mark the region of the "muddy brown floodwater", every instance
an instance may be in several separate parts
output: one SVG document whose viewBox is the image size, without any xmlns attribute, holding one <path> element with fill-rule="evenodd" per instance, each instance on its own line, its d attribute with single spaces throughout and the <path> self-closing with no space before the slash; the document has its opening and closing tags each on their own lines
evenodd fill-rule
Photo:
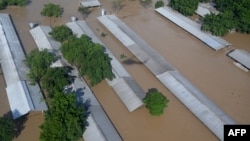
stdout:
<svg viewBox="0 0 250 141">
<path fill-rule="evenodd" d="M 117 13 L 112 11 L 111 0 L 99 0 L 108 13 L 115 13 L 130 27 L 147 42 L 160 53 L 190 81 L 227 113 L 237 122 L 243 124 L 250 124 L 250 97 L 249 92 L 250 74 L 239 69 L 234 66 L 231 59 L 226 56 L 228 49 L 223 50 L 216 52 L 208 47 L 198 40 L 169 21 L 154 12 L 152 8 L 146 9 L 142 7 L 137 1 L 124 0 L 124 7 Z M 184 139 L 188 141 L 190 140 L 195 141 L 214 141 L 218 140 L 199 120 L 148 71 L 144 65 L 137 63 L 128 65 L 123 63 L 124 59 L 120 59 L 119 56 L 124 53 L 127 57 L 137 62 L 138 60 L 124 47 L 97 21 L 95 17 L 100 15 L 100 8 L 94 8 L 92 12 L 87 19 L 87 21 L 91 27 L 118 59 L 143 89 L 145 92 L 150 88 L 156 88 L 164 94 L 170 99 L 170 103 L 163 116 L 157 117 L 153 117 L 148 113 L 147 108 L 143 107 L 131 113 L 129 113 L 111 87 L 104 81 L 93 88 L 93 91 L 120 134 L 125 141 L 162 141 L 169 140 L 180 141 Z M 39 14 L 44 4 L 50 2 L 60 4 L 64 9 L 63 17 L 52 21 L 54 25 L 64 24 L 69 21 L 71 16 L 81 17 L 77 11 L 79 0 L 71 0 L 70 2 L 66 0 L 33 0 L 26 8 L 11 8 L 1 11 L 11 14 L 17 29 L 18 33 L 26 51 L 29 52 L 36 47 L 34 42 L 28 31 L 28 22 L 34 22 L 49 25 L 49 18 L 43 17 Z M 39 140 L 39 130 L 38 126 L 43 122 L 43 117 L 42 113 L 31 113 L 25 125 L 26 127 L 21 134 L 15 141 L 32 141 Z M 249 51 L 250 36 L 237 33 L 233 33 L 223 38 L 233 44 L 233 48 L 241 48 Z M 108 33 L 106 37 L 100 37 L 101 32 Z M 1 110 L 3 105 L 1 102 Z"/>
</svg>

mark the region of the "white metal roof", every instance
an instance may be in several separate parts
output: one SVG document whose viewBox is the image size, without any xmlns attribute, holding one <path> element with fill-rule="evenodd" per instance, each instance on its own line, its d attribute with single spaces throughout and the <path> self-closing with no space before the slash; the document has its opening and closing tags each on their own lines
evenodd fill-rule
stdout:
<svg viewBox="0 0 250 141">
<path fill-rule="evenodd" d="M 127 48 L 145 65 L 151 70 L 151 72 L 155 74 L 155 75 L 160 74 L 168 70 L 172 70 L 173 69 L 171 65 L 157 52 L 151 48 L 148 44 L 133 31 L 114 15 L 107 15 L 103 16 L 97 18 L 115 37 Z"/>
<path fill-rule="evenodd" d="M 84 7 L 92 7 L 101 6 L 101 3 L 97 0 L 82 0 L 81 2 L 80 0 L 80 5 Z"/>
<path fill-rule="evenodd" d="M 130 112 L 134 111 L 135 110 L 144 105 L 144 102 L 143 104 L 142 100 L 145 96 L 145 94 L 141 88 L 138 85 L 135 81 L 130 78 L 121 78 L 117 80 L 116 83 L 115 83 L 111 85 L 119 97 Z"/>
<path fill-rule="evenodd" d="M 38 26 L 29 30 L 32 36 L 35 41 L 36 44 L 40 51 L 46 49 L 50 50 L 51 51 L 58 50 L 60 48 L 61 44 L 61 43 L 56 41 L 50 37 L 49 32 L 53 31 L 52 30 L 49 26 L 40 26 L 42 25 Z"/>
<path fill-rule="evenodd" d="M 250 53 L 244 50 L 240 49 L 236 49 L 232 51 L 233 52 L 228 53 L 228 57 L 229 56 L 233 59 L 237 61 L 237 62 L 241 64 L 248 69 L 250 69 Z"/>
<path fill-rule="evenodd" d="M 116 24 L 112 22 L 110 18 L 114 17 L 112 16 L 114 15 L 105 15 L 107 16 L 102 16 L 98 17 L 98 20 L 115 36 L 116 36 L 116 38 L 126 46 L 130 46 L 135 44 L 135 42 L 122 31 Z"/>
<path fill-rule="evenodd" d="M 60 47 L 61 47 L 61 43 L 57 41 L 56 41 L 48 34 L 53 30 L 48 26 L 44 26 L 40 25 L 36 27 L 29 30 L 40 52 L 41 51 L 45 49 L 46 49 L 51 52 L 56 54 Z M 50 67 L 60 67 L 64 66 L 62 60 L 60 59 L 50 65 L 52 66 Z"/>
<path fill-rule="evenodd" d="M 8 99 L 9 101 L 13 119 L 15 119 L 22 116 L 23 115 L 27 114 L 29 111 L 34 110 L 34 106 L 30 97 L 27 86 L 25 82 L 26 81 L 19 81 L 14 84 L 11 85 L 6 88 Z"/>
<path fill-rule="evenodd" d="M 187 18 L 180 14 L 175 12 L 171 9 L 167 7 L 161 7 L 154 10 L 156 10 L 156 11 L 176 24 L 196 37 L 213 49 L 216 50 L 222 49 L 223 48 L 227 46 L 229 44 L 223 44 L 212 37 L 210 35 L 203 32 L 199 29 L 198 29 L 191 24 L 185 21 L 188 20 Z M 184 19 L 186 20 L 183 20 Z"/>
<path fill-rule="evenodd" d="M 25 56 L 24 52 L 11 20 L 8 14 L 0 14 L 0 42 L 1 52 L 0 50 L 1 65 L 3 72 L 6 84 L 6 89 L 11 110 L 13 118 L 17 118 L 25 114 L 31 110 L 47 110 L 46 102 L 42 101 L 43 97 L 41 93 L 38 85 L 30 85 L 27 79 L 27 74 L 29 70 L 25 64 L 24 65 Z"/>
<path fill-rule="evenodd" d="M 121 137 L 120 136 L 109 119 L 106 115 L 102 108 L 99 106 L 93 106 L 89 108 L 90 112 L 90 114 L 88 118 L 89 126 L 87 126 L 86 130 L 83 135 L 84 140 L 89 141 L 122 141 Z"/>
<path fill-rule="evenodd" d="M 199 3 L 197 10 L 195 12 L 199 15 L 203 17 L 207 14 L 211 14 L 212 13 L 217 14 L 220 12 L 218 11 L 212 6 L 208 3 Z"/>
<path fill-rule="evenodd" d="M 123 102 L 130 112 L 131 112 L 143 105 L 142 99 L 143 99 L 145 95 L 143 91 L 137 83 L 133 80 L 129 74 L 116 58 L 114 56 L 105 46 L 89 27 L 86 22 L 82 21 L 76 21 L 68 23 L 67 22 L 67 26 L 79 37 L 83 34 L 85 34 L 91 38 L 93 42 L 98 43 L 104 46 L 106 50 L 106 52 L 112 60 L 111 59 L 112 70 L 116 77 L 116 78 L 111 81 L 107 80 L 107 81 L 113 88 L 116 92 L 119 97 Z"/>
<path fill-rule="evenodd" d="M 181 75 L 177 73 L 179 72 L 167 72 L 157 76 L 160 81 L 181 101 L 185 106 L 207 126 L 220 140 L 223 140 L 224 135 L 223 132 L 224 124 L 235 124 L 235 122 L 226 114 L 217 107 L 214 104 L 195 88 L 189 89 L 183 81 L 185 81 L 183 77 L 180 79 L 177 78 L 176 75 Z M 198 92 L 198 94 L 195 94 L 195 92 Z"/>
</svg>

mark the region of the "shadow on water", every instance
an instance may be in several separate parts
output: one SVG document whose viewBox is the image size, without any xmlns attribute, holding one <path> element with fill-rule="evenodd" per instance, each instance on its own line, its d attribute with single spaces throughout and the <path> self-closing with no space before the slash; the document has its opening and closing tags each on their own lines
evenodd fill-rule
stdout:
<svg viewBox="0 0 250 141">
<path fill-rule="evenodd" d="M 157 88 L 152 88 L 148 89 L 148 92 L 146 93 L 147 95 L 154 92 L 158 92 Z"/>
<path fill-rule="evenodd" d="M 142 62 L 135 60 L 133 58 L 129 58 L 121 62 L 124 64 L 127 65 L 139 64 L 142 64 Z"/>
</svg>

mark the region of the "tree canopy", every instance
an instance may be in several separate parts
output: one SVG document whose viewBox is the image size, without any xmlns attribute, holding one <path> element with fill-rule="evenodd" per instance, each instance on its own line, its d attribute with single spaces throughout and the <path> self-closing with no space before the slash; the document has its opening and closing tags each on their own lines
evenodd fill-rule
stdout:
<svg viewBox="0 0 250 141">
<path fill-rule="evenodd" d="M 9 5 L 21 6 L 25 6 L 28 2 L 30 0 L 0 0 L 0 9 L 4 9 Z"/>
<path fill-rule="evenodd" d="M 43 86 L 42 88 L 46 90 L 48 92 L 48 96 L 51 98 L 53 98 L 54 94 L 57 92 L 63 92 L 65 86 L 70 84 L 71 76 L 67 73 L 69 73 L 69 70 L 64 67 L 57 67 L 55 68 L 48 68 L 46 72 L 43 76 L 41 80 L 42 86 Z"/>
<path fill-rule="evenodd" d="M 162 0 L 158 0 L 155 4 L 155 8 L 163 7 L 164 6 L 164 2 Z"/>
<path fill-rule="evenodd" d="M 103 46 L 102 45 L 93 43 L 91 39 L 87 36 L 84 35 L 79 38 L 72 36 L 72 37 L 68 39 L 68 41 L 63 44 L 61 50 L 64 56 L 68 61 L 76 66 L 79 70 L 81 75 L 83 76 L 87 76 L 87 77 L 90 81 L 91 86 L 97 84 L 103 80 L 103 79 L 107 78 L 111 80 L 114 78 L 114 74 L 112 72 L 112 67 L 110 63 L 111 59 L 104 51 L 105 51 Z"/>
<path fill-rule="evenodd" d="M 174 9 L 178 11 L 184 15 L 186 16 L 190 16 L 194 14 L 198 6 L 199 0 L 171 0 L 169 4 L 169 6 L 170 6 Z"/>
<path fill-rule="evenodd" d="M 55 55 L 49 52 L 46 49 L 42 51 L 40 51 L 37 49 L 33 50 L 32 50 L 30 54 L 28 54 L 25 61 L 26 65 L 30 68 L 30 70 L 28 74 L 28 76 L 30 79 L 32 83 L 39 82 L 41 82 L 40 81 L 42 77 L 46 72 L 48 68 L 55 59 Z"/>
<path fill-rule="evenodd" d="M 40 139 L 42 141 L 77 141 L 82 135 L 84 131 L 87 124 L 87 110 L 86 112 L 82 105 L 77 105 L 76 97 L 75 94 L 69 94 L 71 93 L 66 94 L 62 93 L 56 93 L 51 103 L 51 105 L 49 109 L 45 113 L 45 122 L 40 126 L 41 130 Z"/>
<path fill-rule="evenodd" d="M 149 111 L 151 115 L 155 116 L 159 116 L 163 114 L 164 113 L 164 109 L 166 108 L 169 101 L 162 93 L 156 90 L 149 90 L 149 91 L 146 96 L 143 100 L 144 104 L 145 102 L 146 107 Z"/>
<path fill-rule="evenodd" d="M 215 4 L 216 2 L 216 8 L 221 12 L 217 15 L 212 14 L 208 15 L 207 15 L 203 18 L 203 22 L 202 29 L 208 31 L 210 31 L 212 34 L 220 36 L 224 36 L 226 34 L 231 30 L 235 29 L 240 32 L 245 33 L 250 33 L 250 1 L 248 0 L 236 0 L 238 1 L 232 0 L 214 0 Z"/>
<path fill-rule="evenodd" d="M 45 4 L 44 7 L 41 12 L 41 15 L 51 17 L 60 17 L 62 14 L 62 10 L 60 6 L 61 5 L 57 5 L 52 3 L 47 3 L 49 4 Z"/>
<path fill-rule="evenodd" d="M 88 16 L 91 12 L 90 8 L 89 7 L 85 7 L 81 6 L 79 7 L 78 8 L 78 12 L 80 12 L 82 14 L 83 18 L 84 19 L 88 17 Z"/>
<path fill-rule="evenodd" d="M 61 42 L 65 41 L 68 37 L 73 35 L 72 31 L 71 30 L 71 29 L 64 25 L 60 25 L 62 26 L 57 26 L 52 28 L 52 31 L 48 34 L 50 35 L 56 40 L 60 42 Z"/>
<path fill-rule="evenodd" d="M 14 122 L 10 119 L 4 117 L 0 117 L 0 141 L 12 141 L 13 137 L 14 139 L 15 133 L 15 126 Z"/>
</svg>

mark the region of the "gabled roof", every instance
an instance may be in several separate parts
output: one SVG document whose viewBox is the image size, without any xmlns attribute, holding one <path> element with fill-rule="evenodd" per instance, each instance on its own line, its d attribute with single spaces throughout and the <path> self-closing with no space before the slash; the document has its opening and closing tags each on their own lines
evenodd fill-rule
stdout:
<svg viewBox="0 0 250 141">
<path fill-rule="evenodd" d="M 75 21 L 73 22 L 67 23 L 67 26 L 79 37 L 83 34 L 85 34 L 91 38 L 93 42 L 98 43 L 104 46 L 106 50 L 106 52 L 112 60 L 111 59 L 112 70 L 116 77 L 111 81 L 107 80 L 107 81 L 112 88 L 116 91 L 116 93 L 127 108 L 130 112 L 131 112 L 144 105 L 142 101 L 142 100 L 145 96 L 144 92 L 136 82 L 132 78 L 122 65 L 120 63 L 109 50 L 105 46 L 87 25 L 86 22 L 80 21 Z"/>
<path fill-rule="evenodd" d="M 171 91 L 189 110 L 217 136 L 221 140 L 223 140 L 223 128 L 224 124 L 236 124 L 233 120 L 211 101 L 201 92 L 196 88 L 187 80 L 174 68 L 169 64 L 165 58 L 160 58 L 161 54 L 155 55 L 157 54 L 151 46 L 147 45 L 145 41 L 138 36 L 117 17 L 113 15 L 107 15 L 105 16 L 98 17 L 99 21 L 112 33 L 113 33 L 116 38 L 133 54 L 161 81 L 163 85 Z M 118 32 L 122 32 L 128 37 L 125 38 L 129 38 L 134 41 L 134 45 L 127 46 L 120 37 Z M 146 58 L 152 59 L 150 64 L 148 61 L 143 60 Z M 162 64 L 164 66 L 163 69 L 158 70 L 157 67 L 161 68 Z M 153 62 L 158 62 L 156 63 L 152 63 Z M 117 32 L 115 31 L 120 30 Z"/>
<path fill-rule="evenodd" d="M 1 52 L 0 50 L 1 66 L 3 72 L 6 84 L 6 89 L 9 102 L 12 114 L 14 119 L 26 114 L 31 110 L 47 110 L 46 102 L 42 101 L 43 97 L 41 93 L 38 85 L 30 85 L 26 76 L 29 70 L 25 64 L 24 65 L 25 56 L 24 52 L 11 20 L 8 14 L 0 14 L 0 44 Z"/>
<path fill-rule="evenodd" d="M 82 0 L 81 2 L 80 0 L 80 5 L 84 7 L 92 7 L 101 6 L 101 3 L 97 0 Z"/>
<path fill-rule="evenodd" d="M 40 25 L 38 26 L 33 28 L 29 30 L 40 52 L 41 51 L 45 49 L 46 49 L 51 52 L 55 54 L 59 54 L 57 53 L 60 47 L 61 47 L 61 43 L 57 41 L 56 41 L 48 34 L 53 30 L 48 26 L 44 26 Z M 51 64 L 51 67 L 62 67 L 64 65 L 62 61 L 62 59 L 59 59 L 57 60 Z"/>
<path fill-rule="evenodd" d="M 176 12 L 175 12 L 171 9 L 167 7 L 162 7 L 155 9 L 158 13 L 167 18 L 171 21 L 185 30 L 194 36 L 199 39 L 207 45 L 216 51 L 221 49 L 231 44 L 227 43 L 226 41 L 225 44 L 220 41 L 217 41 L 217 39 L 215 39 L 219 37 L 212 38 L 214 37 L 209 34 L 204 32 L 202 32 L 199 27 L 200 26 L 195 25 L 195 22 L 192 21 L 186 17 Z M 220 40 L 222 40 L 221 38 Z"/>
<path fill-rule="evenodd" d="M 250 69 L 250 53 L 244 50 L 240 49 L 236 49 L 232 51 L 233 52 L 228 53 L 228 56 L 235 60 L 248 69 Z"/>
<path fill-rule="evenodd" d="M 87 126 L 86 130 L 83 135 L 84 140 L 89 141 L 122 141 L 122 140 L 116 129 L 115 129 L 113 125 L 108 118 L 103 110 L 100 106 L 93 106 L 89 108 L 90 112 L 90 115 L 89 115 L 87 120 L 89 124 L 89 126 Z"/>
<path fill-rule="evenodd" d="M 31 34 L 34 39 L 37 46 L 40 51 L 46 49 L 50 50 L 51 51 L 58 50 L 60 48 L 61 44 L 61 43 L 56 41 L 53 39 L 52 38 L 49 34 L 52 30 L 49 26 L 43 26 L 39 25 L 39 26 L 33 28 L 29 30 Z"/>
<path fill-rule="evenodd" d="M 10 103 L 10 107 L 12 112 L 12 116 L 14 120 L 15 119 L 22 116 L 23 115 L 27 114 L 30 111 L 35 109 L 35 108 L 32 101 L 26 84 L 25 81 L 19 81 L 16 83 L 11 85 L 6 88 L 8 99 Z"/>
<path fill-rule="evenodd" d="M 196 11 L 195 12 L 199 15 L 203 17 L 205 17 L 205 15 L 213 13 L 217 15 L 219 12 L 220 11 L 217 11 L 214 7 L 209 4 L 211 3 L 199 3 Z"/>
</svg>

